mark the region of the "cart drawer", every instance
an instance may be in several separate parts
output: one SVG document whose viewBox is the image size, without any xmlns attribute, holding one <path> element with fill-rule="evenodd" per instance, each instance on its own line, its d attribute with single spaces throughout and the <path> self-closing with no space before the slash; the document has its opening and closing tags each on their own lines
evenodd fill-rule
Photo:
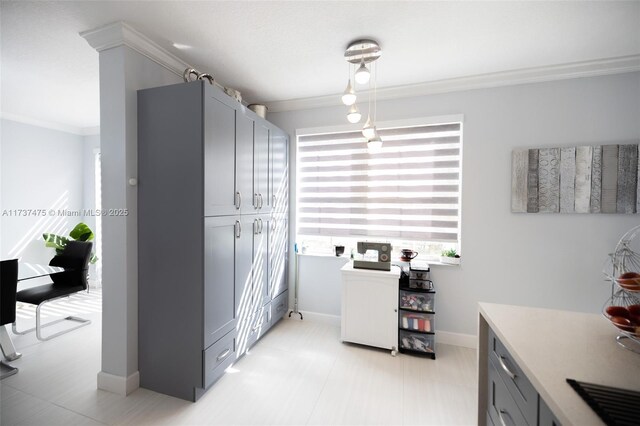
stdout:
<svg viewBox="0 0 640 426">
<path fill-rule="evenodd" d="M 409 332 L 410 331 L 399 330 L 399 342 L 400 348 L 410 350 L 427 353 L 435 353 L 435 336 L 432 334 L 425 334 Z"/>
<path fill-rule="evenodd" d="M 409 282 L 409 288 L 412 289 L 433 290 L 433 282 L 430 280 L 424 280 L 410 279 Z"/>
<path fill-rule="evenodd" d="M 435 314 L 412 312 L 400 311 L 399 320 L 399 327 L 403 329 L 419 331 L 424 332 L 435 332 L 435 324 L 434 326 Z"/>
<path fill-rule="evenodd" d="M 435 293 L 420 293 L 403 290 L 400 290 L 400 298 L 399 307 L 402 309 L 409 309 L 417 311 L 427 312 L 431 312 L 435 311 Z"/>
<path fill-rule="evenodd" d="M 416 270 L 410 269 L 410 279 L 423 280 L 428 280 L 429 278 L 429 270 Z"/>
</svg>

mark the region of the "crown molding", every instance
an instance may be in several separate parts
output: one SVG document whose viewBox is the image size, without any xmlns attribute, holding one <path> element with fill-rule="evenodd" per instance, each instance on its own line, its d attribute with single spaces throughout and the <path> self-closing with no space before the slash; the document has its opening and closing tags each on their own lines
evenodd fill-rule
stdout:
<svg viewBox="0 0 640 426">
<path fill-rule="evenodd" d="M 549 66 L 538 67 L 441 80 L 429 82 L 378 89 L 377 94 L 377 100 L 387 100 L 469 90 L 507 86 L 604 75 L 634 72 L 640 71 L 640 55 L 627 56 Z M 340 92 L 333 95 L 289 100 L 266 102 L 269 112 L 278 112 L 336 106 L 340 105 Z"/>
<path fill-rule="evenodd" d="M 90 127 L 81 127 L 42 120 L 20 115 L 3 112 L 0 115 L 2 119 L 19 123 L 52 130 L 60 131 L 76 135 L 84 136 L 99 135 L 100 133 L 100 126 Z"/>
<path fill-rule="evenodd" d="M 95 29 L 82 32 L 78 34 L 85 39 L 89 45 L 99 52 L 120 46 L 126 46 L 134 50 L 162 66 L 182 78 L 185 68 L 192 68 L 189 64 L 166 50 L 125 22 L 119 21 Z"/>
</svg>

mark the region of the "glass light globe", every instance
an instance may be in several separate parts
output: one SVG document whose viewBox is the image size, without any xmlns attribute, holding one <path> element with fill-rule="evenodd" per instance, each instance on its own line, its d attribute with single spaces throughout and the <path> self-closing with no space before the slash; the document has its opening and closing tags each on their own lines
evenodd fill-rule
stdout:
<svg viewBox="0 0 640 426">
<path fill-rule="evenodd" d="M 377 131 L 376 127 L 371 124 L 369 120 L 368 120 L 364 127 L 362 131 L 363 136 L 368 140 L 371 140 L 377 137 Z"/>
<path fill-rule="evenodd" d="M 357 97 L 349 79 L 348 84 L 341 98 L 344 105 L 349 106 L 353 105 L 356 101 Z"/>
<path fill-rule="evenodd" d="M 357 105 L 353 104 L 349 110 L 348 115 L 347 113 L 347 118 L 350 123 L 358 123 L 361 119 L 361 115 L 358 109 Z"/>
<path fill-rule="evenodd" d="M 367 147 L 369 151 L 370 152 L 374 152 L 379 151 L 382 147 L 382 140 L 376 135 L 374 138 L 367 141 Z"/>
<path fill-rule="evenodd" d="M 356 70 L 355 75 L 355 79 L 357 83 L 362 84 L 366 84 L 369 82 L 370 78 L 370 72 L 364 63 L 365 62 L 362 62 L 359 68 Z"/>
</svg>

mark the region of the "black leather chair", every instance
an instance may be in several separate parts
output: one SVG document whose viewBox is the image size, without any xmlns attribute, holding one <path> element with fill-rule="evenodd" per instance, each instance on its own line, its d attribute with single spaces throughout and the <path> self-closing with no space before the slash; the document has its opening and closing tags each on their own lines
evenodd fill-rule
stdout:
<svg viewBox="0 0 640 426">
<path fill-rule="evenodd" d="M 18 272 L 18 259 L 0 261 L 0 327 L 13 323 L 16 316 L 16 295 Z M 2 334 L 0 344 L 4 357 L 11 361 L 21 357 L 16 353 L 6 329 L 0 330 Z M 0 380 L 17 373 L 18 369 L 0 360 Z"/>
<path fill-rule="evenodd" d="M 48 340 L 76 329 L 91 324 L 90 320 L 72 316 L 49 322 L 43 325 L 41 321 L 41 308 L 46 303 L 88 289 L 88 267 L 93 243 L 82 241 L 69 241 L 61 254 L 55 256 L 48 265 L 65 268 L 63 272 L 51 274 L 52 283 L 30 288 L 17 292 L 17 301 L 30 304 L 37 305 L 36 312 L 36 327 L 23 331 L 18 331 L 15 321 L 13 325 L 13 332 L 17 334 L 25 334 L 35 330 L 37 338 L 42 341 Z M 65 320 L 79 322 L 80 324 L 45 337 L 42 334 L 42 328 L 47 327 Z"/>
</svg>

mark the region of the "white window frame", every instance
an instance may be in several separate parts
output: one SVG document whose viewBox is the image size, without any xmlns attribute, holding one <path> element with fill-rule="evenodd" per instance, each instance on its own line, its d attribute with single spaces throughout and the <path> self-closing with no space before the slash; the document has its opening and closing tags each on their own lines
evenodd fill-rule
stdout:
<svg viewBox="0 0 640 426">
<path fill-rule="evenodd" d="M 457 221 L 458 221 L 458 239 L 457 250 L 458 254 L 462 254 L 462 228 L 461 224 L 462 218 L 463 199 L 462 194 L 463 190 L 464 136 L 464 114 L 439 115 L 438 116 L 420 117 L 405 119 L 382 121 L 377 122 L 376 126 L 381 129 L 388 128 L 410 127 L 442 124 L 451 123 L 460 123 L 461 127 L 460 142 L 460 162 L 459 185 L 459 205 Z M 295 209 L 293 209 L 295 227 L 294 233 L 297 244 L 301 243 L 298 237 L 299 220 L 297 211 L 299 203 L 300 194 L 298 188 L 299 164 L 298 160 L 299 152 L 298 141 L 301 136 L 305 136 L 313 134 L 326 134 L 356 131 L 362 129 L 362 123 L 357 124 L 350 124 L 296 129 L 295 136 L 296 145 L 295 148 L 295 178 L 293 182 L 295 193 Z M 312 254 L 330 255 L 331 251 L 329 246 L 325 252 Z M 420 256 L 421 260 L 436 260 L 432 257 L 426 257 Z M 299 247 L 299 250 L 304 248 Z"/>
</svg>

